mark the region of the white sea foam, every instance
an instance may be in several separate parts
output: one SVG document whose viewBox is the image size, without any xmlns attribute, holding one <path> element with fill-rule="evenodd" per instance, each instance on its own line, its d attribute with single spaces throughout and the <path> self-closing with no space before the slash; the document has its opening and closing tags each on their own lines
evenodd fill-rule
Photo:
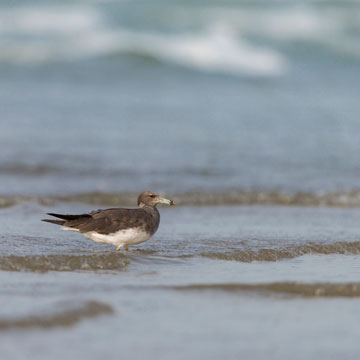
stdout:
<svg viewBox="0 0 360 360">
<path fill-rule="evenodd" d="M 252 46 L 246 42 L 223 32 L 212 29 L 211 31 L 198 33 L 190 33 L 178 35 L 127 33 L 127 37 L 130 41 L 126 50 L 129 50 L 154 56 L 160 59 L 181 65 L 205 71 L 230 73 L 235 74 L 264 75 L 278 75 L 284 72 L 286 68 L 286 61 L 282 55 L 271 49 Z"/>
</svg>

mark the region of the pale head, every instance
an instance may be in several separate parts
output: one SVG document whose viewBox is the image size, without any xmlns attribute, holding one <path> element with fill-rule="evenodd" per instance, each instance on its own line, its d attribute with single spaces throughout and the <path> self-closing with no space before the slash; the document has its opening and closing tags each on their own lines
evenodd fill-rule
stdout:
<svg viewBox="0 0 360 360">
<path fill-rule="evenodd" d="M 147 206 L 156 207 L 157 204 L 161 203 L 169 205 L 175 205 L 174 201 L 163 198 L 159 195 L 154 192 L 150 191 L 144 191 L 139 195 L 138 200 L 137 202 L 139 207 Z"/>
</svg>

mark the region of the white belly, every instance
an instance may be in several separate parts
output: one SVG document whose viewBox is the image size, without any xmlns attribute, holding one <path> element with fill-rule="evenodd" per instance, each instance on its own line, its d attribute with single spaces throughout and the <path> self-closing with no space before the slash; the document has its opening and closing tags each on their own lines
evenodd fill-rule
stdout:
<svg viewBox="0 0 360 360">
<path fill-rule="evenodd" d="M 146 241 L 152 236 L 141 228 L 137 228 L 131 229 L 120 230 L 114 233 L 105 235 L 106 234 L 101 234 L 94 232 L 88 232 L 83 234 L 96 242 L 106 243 L 118 246 L 121 245 L 121 246 L 132 245 L 138 244 Z"/>
</svg>

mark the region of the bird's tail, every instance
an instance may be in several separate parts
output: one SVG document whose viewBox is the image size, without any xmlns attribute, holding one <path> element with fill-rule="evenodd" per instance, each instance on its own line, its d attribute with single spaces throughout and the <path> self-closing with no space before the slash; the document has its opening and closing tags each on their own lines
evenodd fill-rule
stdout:
<svg viewBox="0 0 360 360">
<path fill-rule="evenodd" d="M 65 221 L 66 220 L 57 220 L 45 219 L 40 220 L 42 221 L 52 223 L 58 225 L 64 225 Z"/>
<path fill-rule="evenodd" d="M 51 213 L 47 213 L 47 215 L 48 215 L 59 218 L 65 220 L 76 220 L 80 218 L 89 217 L 91 216 L 88 214 L 80 214 L 76 215 L 62 214 Z"/>
<path fill-rule="evenodd" d="M 65 214 L 47 213 L 47 215 L 53 216 L 59 218 L 63 220 L 60 220 L 45 219 L 41 220 L 43 221 L 59 225 L 63 225 L 68 221 L 82 219 L 80 218 L 85 218 L 92 217 L 88 214 L 71 215 Z"/>
</svg>

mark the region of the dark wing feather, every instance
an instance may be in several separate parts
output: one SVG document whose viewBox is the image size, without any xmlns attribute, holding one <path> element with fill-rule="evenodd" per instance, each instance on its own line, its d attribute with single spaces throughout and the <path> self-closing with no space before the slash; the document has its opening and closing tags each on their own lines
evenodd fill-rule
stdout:
<svg viewBox="0 0 360 360">
<path fill-rule="evenodd" d="M 52 216 L 65 220 L 73 220 L 81 218 L 89 218 L 92 216 L 89 214 L 82 214 L 76 215 L 60 214 L 52 213 L 48 213 L 46 214 Z"/>
<path fill-rule="evenodd" d="M 88 215 L 88 217 L 80 217 L 66 221 L 64 225 L 70 227 L 76 228 L 82 233 L 93 231 L 102 234 L 108 234 L 134 227 L 143 227 L 151 233 L 153 225 L 153 220 L 150 214 L 142 209 L 128 209 L 114 208 L 116 209 L 98 210 L 93 212 Z"/>
</svg>

